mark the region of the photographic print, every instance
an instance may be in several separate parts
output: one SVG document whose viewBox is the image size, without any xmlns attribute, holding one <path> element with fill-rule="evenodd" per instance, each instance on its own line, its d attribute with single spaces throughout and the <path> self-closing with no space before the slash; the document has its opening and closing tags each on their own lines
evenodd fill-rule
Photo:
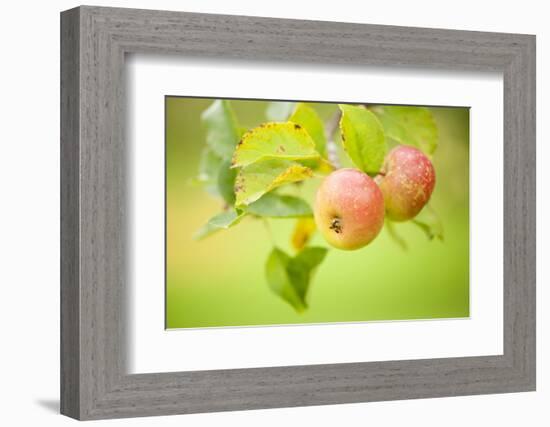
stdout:
<svg viewBox="0 0 550 427">
<path fill-rule="evenodd" d="M 319 102 L 206 98 L 166 96 L 165 101 L 166 329 L 460 318 L 469 317 L 469 107 L 407 105 L 359 104 Z"/>
</svg>

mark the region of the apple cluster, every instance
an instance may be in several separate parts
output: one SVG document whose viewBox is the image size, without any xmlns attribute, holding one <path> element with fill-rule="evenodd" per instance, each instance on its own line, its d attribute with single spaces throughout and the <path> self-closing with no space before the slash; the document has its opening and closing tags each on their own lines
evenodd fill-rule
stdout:
<svg viewBox="0 0 550 427">
<path fill-rule="evenodd" d="M 352 250 L 361 248 L 373 241 L 382 229 L 385 217 L 393 221 L 406 221 L 415 217 L 429 201 L 435 185 L 435 171 L 431 161 L 423 152 L 411 146 L 401 145 L 391 150 L 385 158 L 383 166 L 378 175 L 373 178 L 357 169 L 347 168 L 337 170 L 325 178 L 317 192 L 314 209 L 314 216 L 317 227 L 328 243 L 337 248 L 345 250 Z"/>
</svg>

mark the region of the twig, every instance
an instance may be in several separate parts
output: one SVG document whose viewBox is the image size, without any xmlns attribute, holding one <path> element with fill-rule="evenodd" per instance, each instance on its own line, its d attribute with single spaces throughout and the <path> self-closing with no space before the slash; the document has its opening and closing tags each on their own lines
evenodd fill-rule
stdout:
<svg viewBox="0 0 550 427">
<path fill-rule="evenodd" d="M 336 143 L 333 138 L 334 134 L 338 128 L 341 115 L 341 111 L 338 109 L 328 121 L 325 127 L 325 133 L 327 141 L 327 156 L 329 161 L 334 167 L 336 169 L 340 168 L 341 164 L 338 152 L 338 147 Z"/>
</svg>

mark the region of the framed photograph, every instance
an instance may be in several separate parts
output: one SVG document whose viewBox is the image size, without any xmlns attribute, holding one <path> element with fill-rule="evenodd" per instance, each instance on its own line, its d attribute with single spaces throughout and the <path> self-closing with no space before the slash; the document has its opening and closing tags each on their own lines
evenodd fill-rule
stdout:
<svg viewBox="0 0 550 427">
<path fill-rule="evenodd" d="M 61 13 L 61 413 L 82 420 L 528 391 L 535 390 L 535 36 L 82 6 Z"/>
</svg>

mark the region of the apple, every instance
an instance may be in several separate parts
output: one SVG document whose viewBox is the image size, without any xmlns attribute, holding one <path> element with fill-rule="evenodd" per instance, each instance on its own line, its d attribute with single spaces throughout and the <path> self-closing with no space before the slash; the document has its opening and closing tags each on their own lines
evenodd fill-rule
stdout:
<svg viewBox="0 0 550 427">
<path fill-rule="evenodd" d="M 391 150 L 386 157 L 381 173 L 375 178 L 384 196 L 386 216 L 393 221 L 405 221 L 414 218 L 428 202 L 432 194 L 436 181 L 435 172 L 432 162 L 423 152 L 412 146 L 400 145 Z"/>
<path fill-rule="evenodd" d="M 337 170 L 326 177 L 321 184 L 317 191 L 314 208 L 314 216 L 317 227 L 328 243 L 337 248 L 345 250 L 353 250 L 363 247 L 373 241 L 380 231 L 384 223 L 384 198 L 381 191 L 372 178 L 357 169 L 346 168 Z"/>
</svg>

